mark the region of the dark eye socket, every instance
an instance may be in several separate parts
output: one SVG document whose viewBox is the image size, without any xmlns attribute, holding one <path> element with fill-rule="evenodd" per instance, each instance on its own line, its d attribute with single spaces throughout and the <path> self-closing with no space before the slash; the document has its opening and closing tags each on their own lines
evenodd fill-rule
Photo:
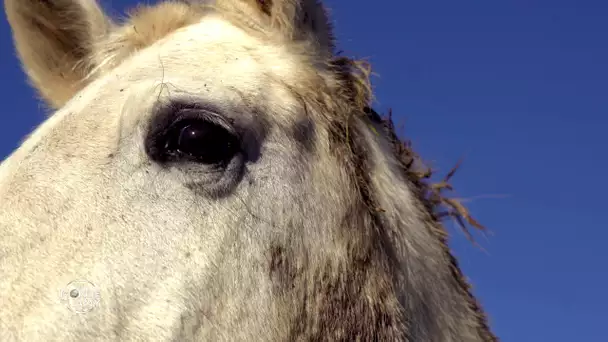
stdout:
<svg viewBox="0 0 608 342">
<path fill-rule="evenodd" d="M 191 119 L 189 120 L 182 120 L 175 123 L 167 130 L 163 137 L 164 145 L 162 149 L 163 154 L 169 159 L 176 161 L 184 159 L 203 164 L 224 164 L 229 162 L 239 150 L 239 141 L 235 135 L 219 124 L 203 119 Z"/>
</svg>

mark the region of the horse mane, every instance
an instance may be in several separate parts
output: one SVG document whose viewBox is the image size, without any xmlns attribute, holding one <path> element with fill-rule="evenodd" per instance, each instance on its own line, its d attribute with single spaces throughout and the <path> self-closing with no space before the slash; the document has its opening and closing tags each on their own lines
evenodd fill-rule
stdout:
<svg viewBox="0 0 608 342">
<path fill-rule="evenodd" d="M 474 313 L 480 328 L 480 333 L 488 341 L 498 341 L 497 337 L 493 335 L 488 323 L 486 314 L 472 292 L 472 288 L 460 268 L 457 260 L 452 254 L 448 245 L 448 234 L 441 221 L 447 218 L 452 218 L 466 235 L 471 242 L 476 244 L 468 227 L 484 232 L 486 228 L 473 218 L 465 206 L 458 200 L 447 196 L 445 192 L 454 190 L 449 182 L 461 164 L 457 163 L 444 177 L 440 182 L 433 184 L 430 180 L 435 172 L 431 169 L 413 149 L 411 141 L 400 139 L 396 131 L 391 109 L 383 118 L 374 109 L 367 107 L 364 111 L 372 121 L 381 124 L 393 148 L 394 153 L 400 165 L 403 174 L 414 186 L 415 195 L 423 204 L 428 214 L 435 222 L 432 231 L 440 242 L 444 251 L 450 262 L 451 271 L 454 278 L 469 302 L 470 308 Z"/>
</svg>

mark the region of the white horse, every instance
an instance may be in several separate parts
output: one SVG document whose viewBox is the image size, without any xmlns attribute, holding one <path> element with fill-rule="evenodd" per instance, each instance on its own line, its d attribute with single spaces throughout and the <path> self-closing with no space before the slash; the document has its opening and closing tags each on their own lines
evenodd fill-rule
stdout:
<svg viewBox="0 0 608 342">
<path fill-rule="evenodd" d="M 3 0 L 16 47 L 28 78 L 55 113 L 31 134 L 0 166 L 0 336 L 26 341 L 154 340 L 265 341 L 308 340 L 442 341 L 490 341 L 496 339 L 445 243 L 445 236 L 424 186 L 404 162 L 393 132 L 368 107 L 370 96 L 367 71 L 360 63 L 334 55 L 332 34 L 323 7 L 314 0 L 249 0 L 175 1 L 138 9 L 122 26 L 109 19 L 94 0 Z"/>
</svg>

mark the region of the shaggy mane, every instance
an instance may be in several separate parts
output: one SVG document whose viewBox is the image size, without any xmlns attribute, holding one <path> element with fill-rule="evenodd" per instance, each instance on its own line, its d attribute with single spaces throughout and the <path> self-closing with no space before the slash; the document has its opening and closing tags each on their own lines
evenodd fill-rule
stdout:
<svg viewBox="0 0 608 342">
<path fill-rule="evenodd" d="M 474 219 L 463 204 L 458 200 L 446 196 L 445 191 L 452 191 L 453 189 L 449 182 L 461 164 L 459 163 L 450 171 L 446 175 L 440 183 L 433 183 L 429 180 L 434 173 L 413 149 L 410 140 L 402 140 L 398 137 L 392 117 L 392 110 L 389 110 L 388 115 L 382 117 L 369 106 L 365 111 L 372 121 L 381 123 L 386 135 L 392 144 L 394 153 L 406 178 L 414 185 L 414 191 L 416 196 L 423 204 L 431 218 L 437 223 L 434 227 L 433 232 L 442 245 L 444 251 L 450 261 L 453 276 L 467 297 L 470 307 L 475 314 L 481 329 L 486 335 L 486 341 L 498 341 L 497 337 L 492 334 L 487 321 L 487 316 L 476 298 L 471 291 L 471 286 L 462 272 L 456 259 L 450 251 L 447 239 L 449 234 L 441 222 L 446 218 L 452 218 L 466 235 L 469 240 L 475 244 L 472 234 L 468 227 L 484 232 L 486 228 Z"/>
<path fill-rule="evenodd" d="M 386 116 L 379 115 L 371 106 L 373 98 L 370 79 L 371 67 L 366 61 L 356 60 L 339 56 L 339 52 L 330 62 L 330 68 L 341 84 L 341 95 L 350 105 L 352 110 L 345 112 L 346 117 L 338 117 L 332 118 L 333 124 L 343 128 L 338 130 L 346 142 L 352 146 L 353 142 L 349 136 L 354 134 L 349 133 L 348 124 L 355 116 L 359 115 L 376 124 L 385 131 L 374 133 L 384 135 L 392 146 L 392 150 L 404 178 L 410 182 L 413 194 L 422 204 L 430 221 L 435 224 L 429 225 L 431 232 L 438 240 L 449 264 L 451 273 L 456 285 L 464 296 L 466 301 L 478 324 L 478 332 L 485 341 L 495 341 L 499 340 L 492 332 L 488 324 L 487 316 L 471 290 L 471 286 L 462 272 L 448 245 L 448 233 L 442 222 L 449 218 L 455 221 L 471 242 L 476 245 L 471 229 L 485 232 L 486 228 L 473 218 L 465 206 L 458 200 L 448 196 L 448 192 L 453 190 L 450 181 L 459 167 L 460 163 L 447 173 L 441 181 L 434 183 L 430 179 L 435 173 L 413 149 L 411 141 L 400 138 L 397 133 L 390 109 Z M 355 177 L 363 198 L 369 197 L 367 186 L 368 181 Z M 372 199 L 367 201 L 369 213 L 386 211 L 380 207 L 376 207 Z M 369 130 L 377 131 L 371 124 Z"/>
</svg>

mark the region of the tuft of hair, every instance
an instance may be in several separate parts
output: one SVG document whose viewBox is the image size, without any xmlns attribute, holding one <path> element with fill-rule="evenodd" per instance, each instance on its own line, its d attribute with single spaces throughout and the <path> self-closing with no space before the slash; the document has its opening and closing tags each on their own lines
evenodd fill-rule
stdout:
<svg viewBox="0 0 608 342">
<path fill-rule="evenodd" d="M 196 23 L 201 18 L 202 13 L 198 8 L 183 2 L 170 1 L 152 5 L 140 5 L 129 11 L 128 16 L 124 23 L 102 39 L 96 41 L 94 51 L 83 63 L 93 66 L 90 73 L 87 77 L 89 79 L 110 70 L 134 53 L 151 45 L 179 29 Z"/>
</svg>

